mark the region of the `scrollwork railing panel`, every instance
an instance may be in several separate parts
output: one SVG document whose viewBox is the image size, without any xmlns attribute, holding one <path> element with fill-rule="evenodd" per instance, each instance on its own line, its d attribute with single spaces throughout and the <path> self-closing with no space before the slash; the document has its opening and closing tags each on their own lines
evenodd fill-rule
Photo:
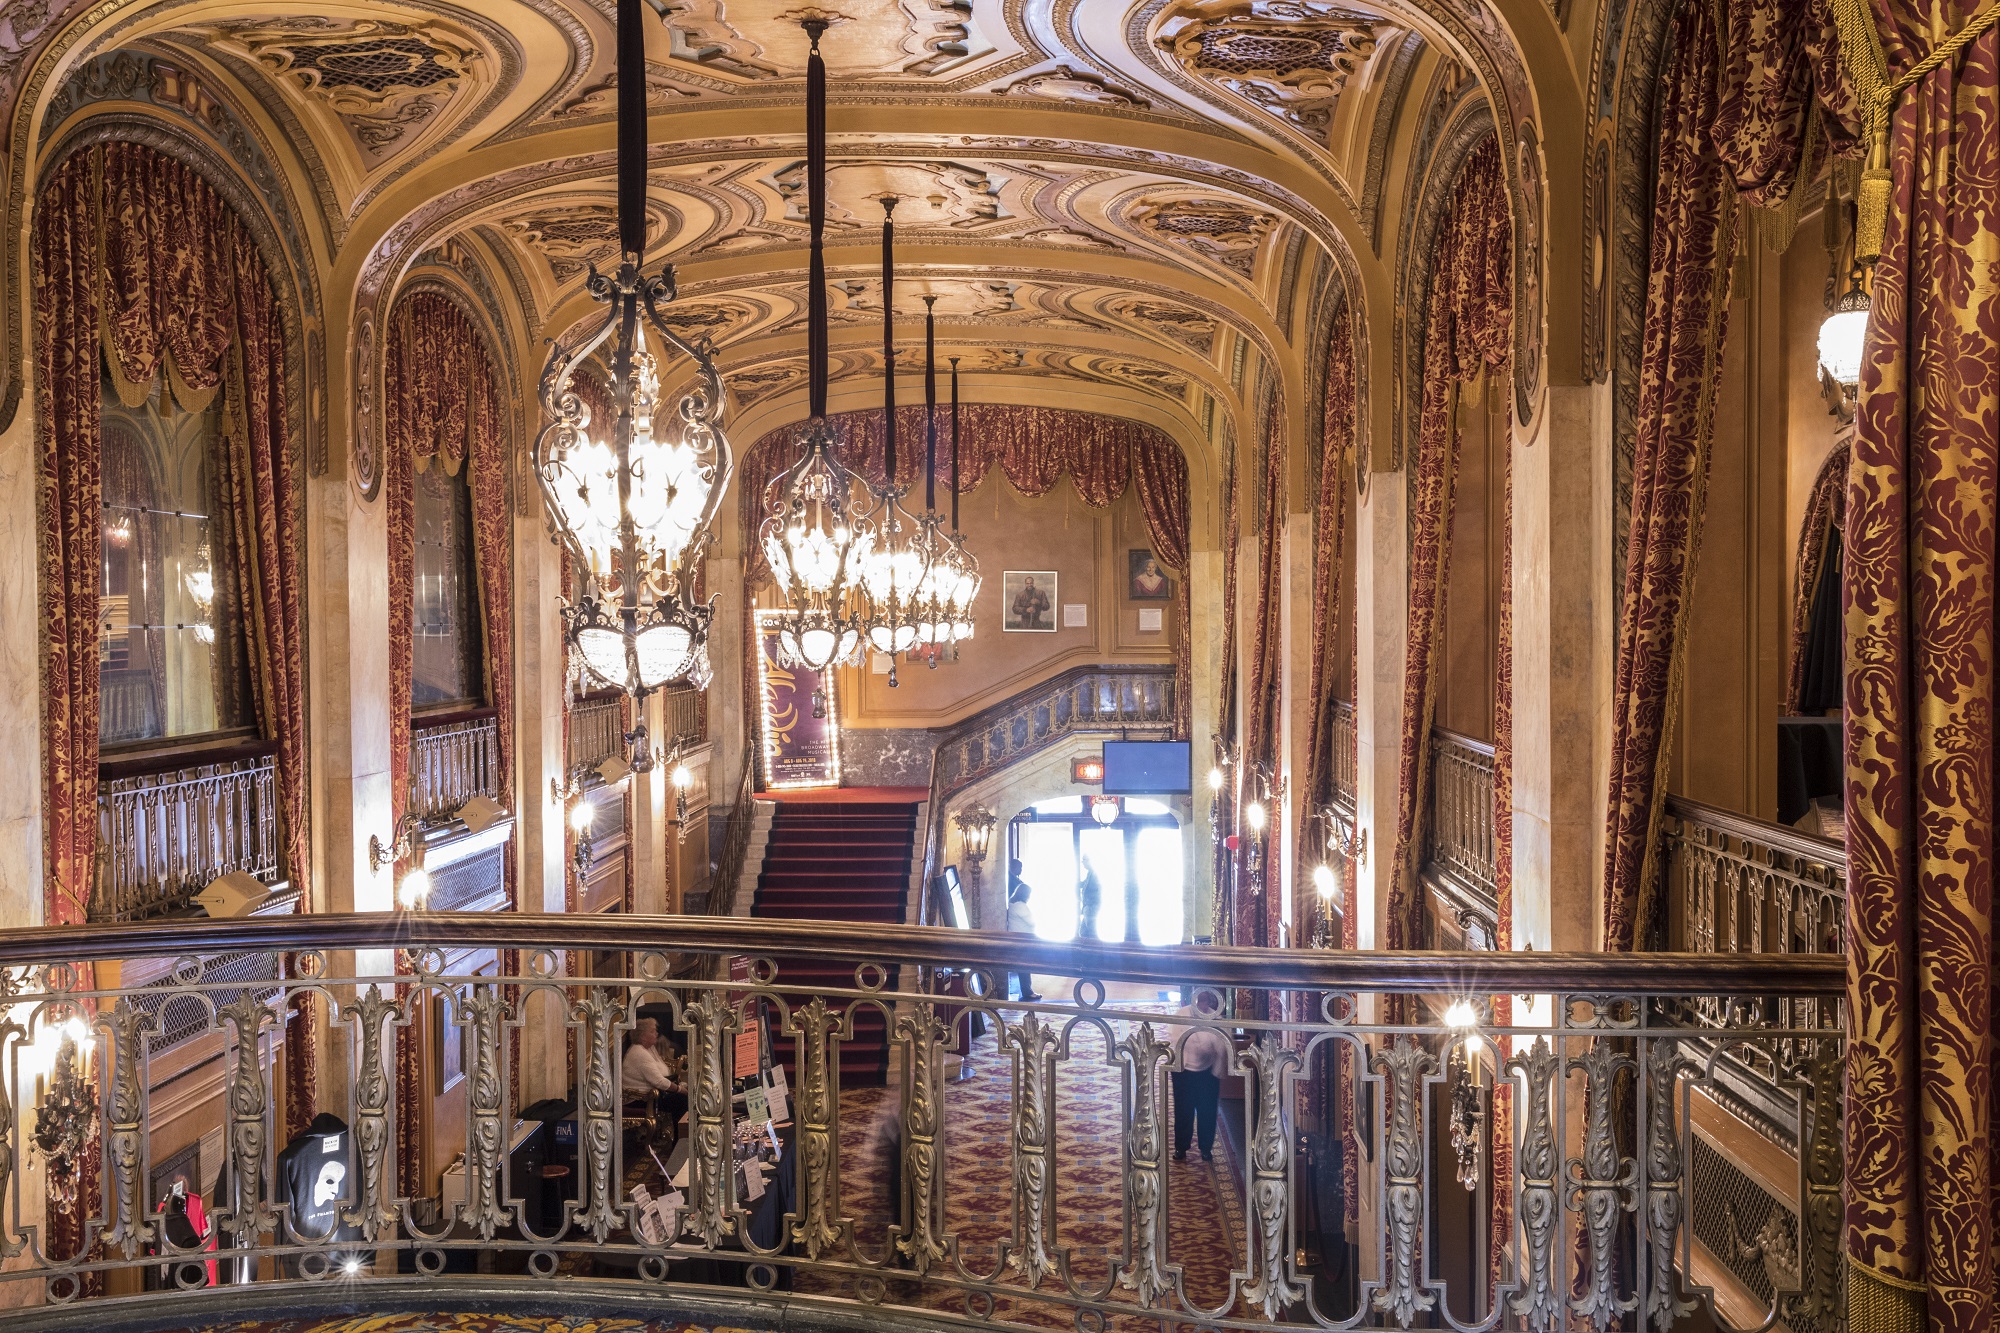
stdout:
<svg viewBox="0 0 2000 1333">
<path fill-rule="evenodd" d="M 1769 1026 L 1769 1002 L 1830 998 L 1842 983 L 1839 960 L 1479 954 L 1415 962 L 1397 955 L 1055 945 L 1000 936 L 705 918 L 580 919 L 513 914 L 430 914 L 24 932 L 0 937 L 0 1158 L 9 1174 L 33 1140 L 100 1145 L 81 1258 L 54 1260 L 35 1245 L 15 1192 L 0 1185 L 0 1248 L 27 1254 L 0 1277 L 80 1300 L 93 1272 L 115 1291 L 159 1263 L 162 1147 L 148 1030 L 161 993 L 201 1020 L 221 1057 L 176 1073 L 173 1116 L 207 1099 L 220 1123 L 228 1183 L 213 1217 L 228 1268 L 272 1289 L 338 1268 L 344 1290 L 485 1255 L 525 1292 L 563 1275 L 709 1282 L 753 1304 L 784 1275 L 787 1303 L 873 1304 L 917 1319 L 946 1312 L 1007 1326 L 1382 1330 L 1434 1325 L 1662 1333 L 1711 1298 L 1685 1267 L 1715 1223 L 1691 1180 L 1695 1100 L 1752 1056 L 1780 1070 L 1800 1151 L 1796 1235 L 1767 1227 L 1772 1319 L 1818 1330 L 1838 1321 L 1841 1030 Z M 347 1172 L 332 1183 L 339 1230 L 312 1233 L 304 1201 L 278 1198 L 287 1111 L 274 1057 L 299 1013 L 318 1021 L 325 1111 L 352 1125 Z M 688 1116 L 665 1132 L 625 1083 L 643 1014 L 667 1037 Z M 462 1119 L 466 1159 L 454 1193 L 420 1179 L 408 1194 L 388 1164 L 448 1112 Z M 889 1015 L 897 1059 L 888 1087 L 839 1087 L 839 1054 L 863 1011 Z M 1517 995 L 1512 1027 L 1441 1028 L 1419 999 L 1450 985 L 1458 993 Z M 1516 1224 L 1491 1263 L 1448 1194 L 1511 1189 Z M 270 952 L 283 930 L 296 963 L 254 991 L 193 964 L 225 951 Z M 525 1103 L 555 1094 L 572 1100 L 577 1132 L 522 1158 Z M 1215 1068 L 1242 1081 L 1241 1112 L 1223 1115 L 1210 1162 L 1198 1152 L 1202 1080 Z M 458 1072 L 438 1103 L 396 1096 L 395 1032 L 416 1037 L 417 1069 Z M 1363 1249 L 1349 1253 L 1341 1170 L 1305 1169 L 1308 1148 L 1353 1151 Z M 122 990 L 103 961 L 186 954 L 164 980 Z M 786 957 L 854 959 L 851 986 L 787 977 Z M 1513 1171 L 1496 1180 L 1487 1143 L 1494 1108 L 1510 1107 Z M 991 982 L 1008 970 L 1038 973 L 1053 999 L 1016 1003 Z M 563 975 L 569 955 L 598 957 L 593 976 Z M 681 967 L 689 953 L 749 966 Z M 1058 990 L 1061 967 L 1090 973 Z M 1710 1000 L 1721 1026 L 1692 1016 Z"/>
</svg>

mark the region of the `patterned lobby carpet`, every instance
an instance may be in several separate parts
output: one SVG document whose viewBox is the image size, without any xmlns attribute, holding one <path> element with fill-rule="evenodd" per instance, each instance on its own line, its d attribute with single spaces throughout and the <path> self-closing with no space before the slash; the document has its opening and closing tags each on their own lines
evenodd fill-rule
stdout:
<svg viewBox="0 0 2000 1333">
<path fill-rule="evenodd" d="M 304 1318 L 211 1325 L 204 1333 L 745 1333 L 725 1326 L 699 1326 L 677 1322 L 665 1323 L 627 1318 L 547 1317 L 516 1315 L 453 1313 L 386 1313 L 342 1317 L 330 1320 Z"/>
<path fill-rule="evenodd" d="M 1071 1277 L 1087 1292 L 1102 1291 L 1124 1243 L 1124 1210 L 1120 1172 L 1123 1113 L 1122 1069 L 1106 1062 L 1104 1042 L 1093 1028 L 1077 1026 L 1068 1058 L 1058 1063 L 1055 1254 L 1068 1249 Z M 992 1274 L 1002 1266 L 1000 1244 L 1011 1239 L 1013 1194 L 1009 1122 L 1012 1064 L 990 1031 L 975 1044 L 969 1080 L 947 1084 L 945 1119 L 947 1228 L 957 1239 L 963 1266 L 973 1274 Z M 1231 1270 L 1245 1263 L 1242 1149 L 1223 1127 L 1212 1166 L 1193 1153 L 1187 1163 L 1168 1163 L 1168 1262 L 1180 1266 L 1186 1295 L 1198 1307 L 1213 1310 L 1229 1299 Z M 856 1220 L 863 1251 L 873 1257 L 885 1253 L 891 1214 L 887 1195 L 888 1153 L 881 1123 L 893 1113 L 890 1088 L 842 1090 L 842 1200 Z M 996 1299 L 993 1319 L 1037 1327 L 1076 1328 L 1073 1308 L 1035 1299 L 1018 1273 L 1005 1269 L 998 1281 L 1025 1294 Z M 890 1281 L 885 1297 L 891 1302 L 964 1313 L 965 1295 L 947 1288 Z M 803 1293 L 854 1296 L 852 1281 L 801 1273 L 797 1289 Z M 1159 1317 L 1119 1316 L 1107 1325 L 1116 1332 L 1192 1328 L 1184 1321 L 1163 1322 Z M 1136 1301 L 1132 1293 L 1114 1284 L 1102 1299 L 1112 1302 Z M 1039 1290 L 1053 1295 L 1064 1290 L 1059 1275 L 1044 1276 Z M 1112 1024 L 1119 1038 L 1129 1024 Z"/>
</svg>

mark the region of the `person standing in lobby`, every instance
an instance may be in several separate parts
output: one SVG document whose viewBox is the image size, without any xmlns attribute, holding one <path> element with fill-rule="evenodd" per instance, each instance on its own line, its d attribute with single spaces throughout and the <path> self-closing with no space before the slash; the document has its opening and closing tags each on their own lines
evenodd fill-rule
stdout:
<svg viewBox="0 0 2000 1333">
<path fill-rule="evenodd" d="M 1018 858 L 1010 858 L 1009 865 L 1008 902 L 1006 925 L 1009 932 L 1033 937 L 1036 932 L 1035 920 L 1029 900 L 1033 890 L 1023 877 L 1023 862 Z M 1038 1001 L 1041 997 L 1034 992 L 1032 974 L 1024 971 L 1017 974 L 1021 1000 L 1025 1002 Z"/>
<path fill-rule="evenodd" d="M 1212 1162 L 1218 1112 L 1221 1076 L 1227 1072 L 1233 1052 L 1231 1043 L 1218 1027 L 1193 1025 L 1179 1044 L 1181 1069 L 1171 1071 L 1174 1118 L 1175 1161 L 1185 1161 L 1190 1146 L 1198 1139 L 1202 1160 Z M 1217 1016 L 1189 1004 L 1178 1012 L 1181 1017 L 1199 1022 L 1211 1021 Z"/>
</svg>

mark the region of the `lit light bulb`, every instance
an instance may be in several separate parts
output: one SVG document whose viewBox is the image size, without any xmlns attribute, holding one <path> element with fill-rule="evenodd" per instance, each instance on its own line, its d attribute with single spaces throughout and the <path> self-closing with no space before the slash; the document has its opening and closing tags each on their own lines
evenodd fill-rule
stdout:
<svg viewBox="0 0 2000 1333">
<path fill-rule="evenodd" d="M 672 771 L 671 776 L 672 785 L 678 790 L 685 791 L 691 787 L 693 780 L 693 774 L 687 765 L 678 763 Z"/>
<path fill-rule="evenodd" d="M 1208 783 L 1212 791 L 1218 792 L 1224 787 L 1225 776 L 1219 767 L 1211 767 L 1207 776 Z"/>
<path fill-rule="evenodd" d="M 1465 999 L 1460 999 L 1453 1002 L 1448 1006 L 1444 1018 L 1447 1025 L 1454 1028 L 1463 1029 L 1476 1026 L 1476 1016 L 1470 1001 Z"/>
<path fill-rule="evenodd" d="M 1818 341 L 1818 364 L 1832 380 L 1851 391 L 1857 386 L 1860 379 L 1869 321 L 1869 310 L 1863 309 L 1837 312 L 1827 317 L 1820 329 Z"/>
<path fill-rule="evenodd" d="M 409 871 L 398 886 L 397 897 L 399 905 L 408 911 L 424 906 L 431 889 L 431 878 L 425 868 L 418 866 Z"/>
<path fill-rule="evenodd" d="M 343 1265 L 343 1271 L 345 1275 L 350 1276 L 358 1275 L 362 1265 L 358 1258 L 348 1258 Z"/>
<path fill-rule="evenodd" d="M 589 831 L 594 824 L 595 808 L 593 801 L 586 799 L 575 802 L 570 812 L 570 823 L 573 831 L 580 834 Z"/>
<path fill-rule="evenodd" d="M 1247 823 L 1253 833 L 1260 833 L 1264 830 L 1266 821 L 1266 813 L 1262 803 L 1253 801 L 1247 805 L 1244 812 Z"/>
<path fill-rule="evenodd" d="M 1320 898 L 1329 901 L 1333 898 L 1337 887 L 1335 875 L 1329 864 L 1321 863 L 1312 872 L 1313 883 Z"/>
</svg>

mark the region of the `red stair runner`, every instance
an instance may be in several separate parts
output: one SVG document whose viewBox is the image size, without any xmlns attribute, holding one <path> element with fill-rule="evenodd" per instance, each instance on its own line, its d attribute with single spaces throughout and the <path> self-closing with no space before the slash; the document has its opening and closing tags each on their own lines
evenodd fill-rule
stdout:
<svg viewBox="0 0 2000 1333">
<path fill-rule="evenodd" d="M 917 827 L 917 801 L 810 800 L 789 797 L 777 805 L 752 911 L 758 917 L 897 924 L 903 920 Z M 870 1086 L 885 1083 L 888 1069 L 888 1030 L 882 1013 L 870 1005 L 855 1009 L 855 1036 L 841 1045 L 842 1086 Z M 780 989 L 799 989 L 802 999 L 825 987 L 852 988 L 855 960 L 786 955 L 778 959 Z M 774 1033 L 774 1054 L 785 1063 L 796 1088 L 795 1043 Z"/>
</svg>

